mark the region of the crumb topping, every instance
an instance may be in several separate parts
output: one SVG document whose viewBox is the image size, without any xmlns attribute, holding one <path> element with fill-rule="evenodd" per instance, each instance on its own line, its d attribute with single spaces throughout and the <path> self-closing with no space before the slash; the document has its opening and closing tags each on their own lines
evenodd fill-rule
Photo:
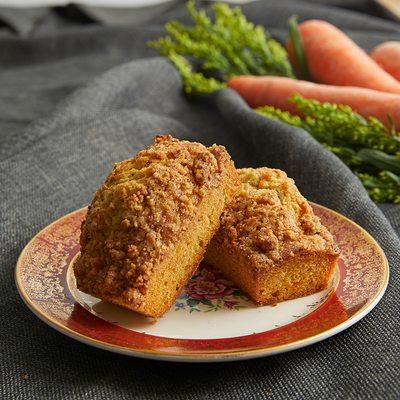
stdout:
<svg viewBox="0 0 400 400">
<path fill-rule="evenodd" d="M 230 158 L 224 147 L 215 145 L 207 148 L 201 144 L 177 140 L 168 135 L 155 137 L 155 144 L 139 152 L 136 157 L 116 164 L 102 186 L 95 194 L 82 227 L 80 242 L 81 246 L 81 256 L 75 267 L 78 286 L 87 291 L 112 295 L 122 295 L 129 302 L 140 303 L 147 290 L 147 283 L 154 267 L 178 240 L 180 235 L 187 230 L 192 222 L 198 207 L 212 189 L 221 185 L 223 180 L 234 167 Z M 231 191 L 237 189 L 232 182 Z"/>
<path fill-rule="evenodd" d="M 248 168 L 238 170 L 242 185 L 241 190 L 226 208 L 221 218 L 221 226 L 215 238 L 219 242 L 241 250 L 254 264 L 262 267 L 276 263 L 301 252 L 328 252 L 337 253 L 332 236 L 319 220 L 306 200 L 300 193 L 292 180 L 281 170 L 265 168 L 253 169 Z"/>
</svg>

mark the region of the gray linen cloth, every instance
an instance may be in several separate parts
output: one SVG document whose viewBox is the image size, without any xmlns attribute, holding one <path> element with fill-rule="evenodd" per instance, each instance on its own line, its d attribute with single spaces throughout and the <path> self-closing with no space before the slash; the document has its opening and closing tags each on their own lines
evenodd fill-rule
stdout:
<svg viewBox="0 0 400 400">
<path fill-rule="evenodd" d="M 400 209 L 396 206 L 382 207 L 387 217 L 372 203 L 356 178 L 335 156 L 325 150 L 305 132 L 258 116 L 232 91 L 224 90 L 196 101 L 187 99 L 182 93 L 180 77 L 171 65 L 146 47 L 145 41 L 162 33 L 162 22 L 174 16 L 185 17 L 182 8 L 178 7 L 163 15 L 156 14 L 151 24 L 139 26 L 101 26 L 86 18 L 76 21 L 74 15 L 79 9 L 66 13 L 51 9 L 27 30 L 19 13 L 18 19 L 24 38 L 4 28 L 0 32 L 0 291 L 0 383 L 0 398 L 7 399 L 288 399 L 399 399 L 399 379 L 399 236 Z M 13 270 L 19 253 L 31 237 L 40 229 L 64 214 L 86 205 L 115 162 L 129 157 L 151 142 L 154 135 L 171 131 L 176 137 L 225 145 L 238 166 L 267 166 L 282 168 L 295 179 L 300 189 L 309 199 L 341 212 L 361 225 L 375 237 L 386 252 L 391 268 L 390 286 L 381 302 L 367 317 L 346 331 L 321 343 L 297 351 L 268 358 L 235 363 L 202 365 L 174 364 L 130 358 L 95 349 L 68 338 L 48 327 L 31 313 L 18 297 L 13 278 Z M 346 30 L 357 42 L 367 49 L 384 40 L 400 40 L 400 27 L 394 23 L 348 11 L 296 1 L 250 3 L 243 8 L 250 19 L 267 26 L 279 39 L 284 40 L 287 18 L 294 13 L 305 18 L 324 18 Z M 7 24 L 12 20 L 8 9 Z"/>
</svg>

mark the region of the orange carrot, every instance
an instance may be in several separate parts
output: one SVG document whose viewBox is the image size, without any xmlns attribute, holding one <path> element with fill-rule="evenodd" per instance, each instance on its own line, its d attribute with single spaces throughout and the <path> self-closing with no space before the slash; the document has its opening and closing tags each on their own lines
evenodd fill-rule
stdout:
<svg viewBox="0 0 400 400">
<path fill-rule="evenodd" d="M 306 98 L 314 99 L 323 102 L 327 102 L 339 104 L 345 104 L 351 107 L 355 111 L 365 117 L 374 116 L 388 126 L 388 116 L 390 116 L 397 129 L 400 130 L 400 95 L 356 87 L 351 87 L 335 86 L 319 84 L 284 77 L 264 76 L 239 76 L 231 79 L 226 85 L 237 92 L 253 108 L 266 105 L 270 105 L 280 109 L 296 114 L 296 106 L 288 101 L 291 96 L 296 93 Z"/>
<path fill-rule="evenodd" d="M 388 41 L 390 42 L 385 42 L 375 47 L 370 54 L 370 57 L 386 71 L 396 79 L 400 80 L 400 41 Z"/>
<path fill-rule="evenodd" d="M 327 84 L 342 86 L 356 86 L 393 93 L 400 93 L 400 83 L 384 70 L 373 60 L 343 32 L 334 26 L 327 22 L 319 20 L 310 20 L 299 24 L 299 30 L 303 43 L 304 51 L 310 73 L 314 81 Z M 287 47 L 291 60 L 293 60 L 294 55 L 292 43 L 289 41 Z"/>
</svg>

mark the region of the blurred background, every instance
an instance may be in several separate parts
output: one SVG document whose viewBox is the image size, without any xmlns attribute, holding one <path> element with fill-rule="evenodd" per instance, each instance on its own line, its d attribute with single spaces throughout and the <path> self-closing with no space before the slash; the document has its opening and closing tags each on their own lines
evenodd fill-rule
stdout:
<svg viewBox="0 0 400 400">
<path fill-rule="evenodd" d="M 185 3 L 185 0 L 80 0 L 72 2 L 67 0 L 0 0 L 0 29 L 6 28 L 21 36 L 25 36 L 43 32 L 48 27 L 72 26 L 76 24 L 89 23 L 101 23 L 109 25 L 145 24 L 156 16 L 161 16 L 181 3 Z M 399 22 L 400 18 L 400 0 L 305 0 L 309 3 L 323 4 L 335 7 L 348 9 Z M 255 0 L 228 0 L 227 3 L 236 4 L 250 3 Z M 279 1 L 274 0 L 263 0 L 270 5 Z M 205 5 L 213 1 L 198 1 L 199 4 Z"/>
</svg>

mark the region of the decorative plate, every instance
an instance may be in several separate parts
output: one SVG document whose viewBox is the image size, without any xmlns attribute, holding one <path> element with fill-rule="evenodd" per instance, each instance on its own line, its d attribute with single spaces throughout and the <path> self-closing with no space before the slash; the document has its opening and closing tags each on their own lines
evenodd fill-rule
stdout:
<svg viewBox="0 0 400 400">
<path fill-rule="evenodd" d="M 321 341 L 351 326 L 371 311 L 381 298 L 387 286 L 389 271 L 387 260 L 382 250 L 373 238 L 359 226 L 345 217 L 324 207 L 313 204 L 314 211 L 333 234 L 342 253 L 329 289 L 313 295 L 280 303 L 275 306 L 256 307 L 240 290 L 206 264 L 201 265 L 171 309 L 164 317 L 156 321 L 105 302 L 81 292 L 76 287 L 72 267 L 79 252 L 80 225 L 85 216 L 86 208 L 74 212 L 59 219 L 38 233 L 29 243 L 20 255 L 16 268 L 16 283 L 22 299 L 33 312 L 46 323 L 61 332 L 82 342 L 107 350 L 134 356 L 173 361 L 222 361 L 253 358 L 275 354 L 295 349 Z"/>
</svg>

